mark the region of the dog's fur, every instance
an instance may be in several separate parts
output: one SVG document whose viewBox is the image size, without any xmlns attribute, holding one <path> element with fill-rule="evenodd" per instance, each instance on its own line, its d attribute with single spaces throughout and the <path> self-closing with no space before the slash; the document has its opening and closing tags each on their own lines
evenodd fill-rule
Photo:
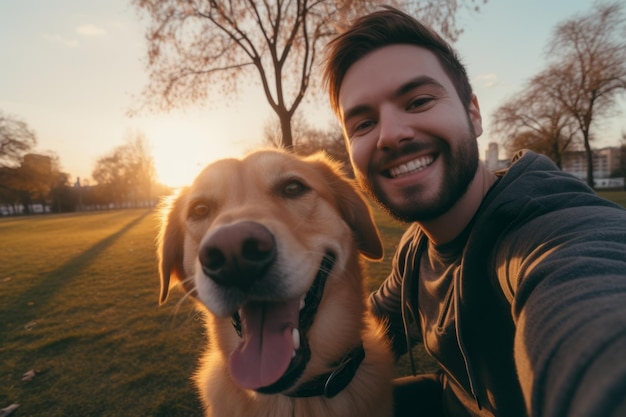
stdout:
<svg viewBox="0 0 626 417">
<path fill-rule="evenodd" d="M 161 303 L 166 300 L 171 283 L 177 282 L 198 301 L 205 314 L 209 343 L 195 379 L 208 416 L 217 417 L 291 416 L 302 417 L 339 416 L 343 417 L 392 416 L 392 359 L 383 329 L 367 311 L 363 276 L 360 255 L 376 260 L 382 258 L 382 245 L 370 211 L 361 195 L 341 173 L 338 165 L 319 154 L 305 159 L 283 151 L 261 150 L 240 159 L 220 160 L 204 169 L 193 183 L 165 206 L 158 246 L 161 280 Z M 320 303 L 311 326 L 304 337 L 310 348 L 310 360 L 294 385 L 280 393 L 264 394 L 240 386 L 231 376 L 228 357 L 243 343 L 233 326 L 231 317 L 243 305 L 303 298 L 310 288 L 327 253 L 332 253 L 337 257 L 328 276 Z M 275 257 L 259 276 L 233 277 L 237 283 L 209 278 L 200 259 L 210 241 L 220 246 L 219 231 L 230 240 L 232 227 L 238 233 L 253 223 L 255 230 L 264 229 L 275 246 Z M 350 383 L 334 397 L 316 396 L 305 398 L 293 398 L 285 395 L 319 375 L 327 373 L 362 340 L 366 356 Z"/>
</svg>

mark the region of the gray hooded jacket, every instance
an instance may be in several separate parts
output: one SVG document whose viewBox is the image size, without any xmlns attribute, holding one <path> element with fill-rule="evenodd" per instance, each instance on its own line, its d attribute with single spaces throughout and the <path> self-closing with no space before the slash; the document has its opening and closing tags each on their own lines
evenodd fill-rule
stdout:
<svg viewBox="0 0 626 417">
<path fill-rule="evenodd" d="M 509 169 L 499 174 L 499 179 L 486 196 L 470 225 L 454 242 L 438 247 L 431 245 L 417 224 L 410 226 L 401 240 L 393 260 L 393 271 L 370 299 L 373 313 L 389 321 L 389 332 L 396 355 L 404 354 L 414 341 L 423 341 L 428 352 L 439 362 L 445 375 L 444 394 L 447 414 L 457 416 L 626 416 L 626 210 L 598 196 L 581 181 L 561 171 L 546 157 L 530 152 L 517 155 Z"/>
</svg>

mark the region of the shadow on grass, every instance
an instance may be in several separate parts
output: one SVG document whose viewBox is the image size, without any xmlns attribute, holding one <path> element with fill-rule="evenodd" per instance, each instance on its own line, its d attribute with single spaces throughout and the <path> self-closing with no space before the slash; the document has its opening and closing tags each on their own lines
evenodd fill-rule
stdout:
<svg viewBox="0 0 626 417">
<path fill-rule="evenodd" d="M 20 321 L 26 322 L 32 318 L 24 316 L 24 307 L 34 300 L 37 307 L 35 310 L 43 310 L 48 303 L 62 288 L 72 284 L 76 278 L 80 276 L 80 272 L 90 266 L 103 252 L 134 227 L 143 219 L 151 213 L 151 211 L 147 211 L 131 221 L 114 233 L 101 240 L 95 244 L 56 269 L 51 271 L 41 278 L 35 286 L 12 298 L 10 302 L 0 308 L 7 316 L 19 314 Z M 10 323 L 18 317 L 6 317 L 6 323 Z M 30 310 L 32 316 L 37 314 L 34 310 Z"/>
</svg>

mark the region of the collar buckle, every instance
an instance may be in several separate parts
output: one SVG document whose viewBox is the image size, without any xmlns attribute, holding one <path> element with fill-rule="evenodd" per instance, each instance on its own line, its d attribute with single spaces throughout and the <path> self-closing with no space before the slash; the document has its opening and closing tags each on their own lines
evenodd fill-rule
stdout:
<svg viewBox="0 0 626 417">
<path fill-rule="evenodd" d="M 345 355 L 333 371 L 319 376 L 312 380 L 303 384 L 294 391 L 284 394 L 290 397 L 311 397 L 324 395 L 327 398 L 333 398 L 349 385 L 356 373 L 365 356 L 365 352 L 361 343 L 360 345 Z"/>
</svg>

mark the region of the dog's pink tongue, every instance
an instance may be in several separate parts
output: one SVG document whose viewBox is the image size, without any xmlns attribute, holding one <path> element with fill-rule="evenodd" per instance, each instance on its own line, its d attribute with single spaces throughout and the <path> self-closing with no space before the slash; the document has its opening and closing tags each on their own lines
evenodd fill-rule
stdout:
<svg viewBox="0 0 626 417">
<path fill-rule="evenodd" d="M 271 385 L 279 379 L 286 371 L 292 358 L 294 348 L 292 338 L 292 330 L 297 327 L 299 311 L 299 300 L 282 303 L 249 303 L 242 308 L 240 312 L 242 327 L 242 344 L 231 354 L 229 363 L 231 376 L 235 382 L 244 388 L 255 389 Z"/>
</svg>

